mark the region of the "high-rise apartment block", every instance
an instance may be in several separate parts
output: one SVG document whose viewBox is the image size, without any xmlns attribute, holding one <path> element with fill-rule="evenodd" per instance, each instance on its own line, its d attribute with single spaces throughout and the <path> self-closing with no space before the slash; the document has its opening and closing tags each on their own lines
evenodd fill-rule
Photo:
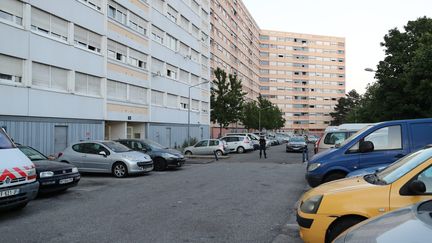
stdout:
<svg viewBox="0 0 432 243">
<path fill-rule="evenodd" d="M 344 38 L 283 32 L 266 30 L 261 30 L 260 35 L 260 84 L 262 96 L 269 99 L 283 111 L 286 121 L 284 130 L 297 131 L 321 132 L 329 125 L 331 118 L 329 114 L 333 109 L 339 98 L 345 96 L 345 42 Z"/>
<path fill-rule="evenodd" d="M 282 109 L 286 123 L 283 130 L 290 131 L 307 131 L 319 133 L 327 127 L 331 119 L 329 113 L 332 112 L 338 98 L 343 97 L 345 92 L 345 38 L 264 30 L 260 29 L 244 5 L 241 0 L 212 0 L 211 9 L 211 47 L 211 65 L 213 69 L 221 68 L 232 74 L 237 74 L 242 81 L 244 91 L 248 93 L 246 98 L 254 100 L 260 94 L 271 101 Z"/>
<path fill-rule="evenodd" d="M 0 0 L 0 104 L 0 127 L 4 127 L 17 142 L 35 147 L 47 154 L 59 152 L 71 143 L 88 139 L 149 138 L 168 147 L 180 146 L 187 137 L 188 111 L 190 107 L 191 136 L 199 139 L 209 137 L 210 25 L 210 0 L 64 0 L 60 1 L 44 0 Z"/>
</svg>

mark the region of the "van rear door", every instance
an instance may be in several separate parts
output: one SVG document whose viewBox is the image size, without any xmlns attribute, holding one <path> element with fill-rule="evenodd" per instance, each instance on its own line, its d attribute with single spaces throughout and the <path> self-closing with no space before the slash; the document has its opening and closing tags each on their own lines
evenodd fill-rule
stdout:
<svg viewBox="0 0 432 243">
<path fill-rule="evenodd" d="M 384 124 L 371 131 L 366 135 L 359 141 L 371 141 L 374 145 L 374 149 L 372 152 L 360 153 L 360 157 L 359 168 L 361 169 L 370 167 L 374 166 L 390 164 L 397 160 L 401 158 L 410 152 L 410 146 L 408 136 L 407 126 L 406 123 L 392 123 L 387 125 Z M 356 144 L 356 145 L 358 149 L 359 144 Z"/>
</svg>

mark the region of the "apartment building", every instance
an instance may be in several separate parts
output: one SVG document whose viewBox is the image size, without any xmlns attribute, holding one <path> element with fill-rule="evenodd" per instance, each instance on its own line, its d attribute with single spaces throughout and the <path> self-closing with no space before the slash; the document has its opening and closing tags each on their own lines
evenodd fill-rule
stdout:
<svg viewBox="0 0 432 243">
<path fill-rule="evenodd" d="M 73 142 L 90 139 L 148 138 L 170 147 L 180 146 L 187 137 L 188 118 L 190 117 L 191 137 L 204 138 L 209 136 L 209 123 L 210 37 L 210 5 L 208 0 L 67 0 L 60 1 L 40 0 L 1 0 L 0 7 L 0 88 L 0 127 L 4 127 L 17 142 L 33 146 L 47 154 L 52 154 L 60 151 Z"/>
<path fill-rule="evenodd" d="M 219 67 L 228 73 L 237 75 L 242 81 L 243 89 L 247 94 L 246 97 L 247 100 L 256 100 L 260 92 L 259 85 L 259 27 L 241 0 L 211 0 L 211 68 L 213 70 Z M 215 138 L 220 131 L 216 124 L 212 133 Z M 237 125 L 232 123 L 231 127 L 233 128 Z M 212 81 L 214 78 L 212 71 Z"/>
<path fill-rule="evenodd" d="M 303 132 L 320 133 L 329 125 L 331 118 L 329 113 L 333 111 L 338 99 L 345 96 L 345 39 L 338 37 L 293 33 L 268 30 L 261 30 L 260 35 L 260 87 L 262 96 L 268 99 L 282 109 L 286 122 L 284 130 Z"/>
</svg>

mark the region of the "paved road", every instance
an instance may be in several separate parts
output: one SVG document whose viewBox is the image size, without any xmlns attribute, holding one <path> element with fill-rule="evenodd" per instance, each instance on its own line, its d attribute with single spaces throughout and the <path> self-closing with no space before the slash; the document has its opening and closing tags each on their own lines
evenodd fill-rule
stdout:
<svg viewBox="0 0 432 243">
<path fill-rule="evenodd" d="M 154 172 L 148 175 L 122 179 L 117 179 L 104 175 L 84 175 L 79 186 L 59 195 L 41 198 L 30 203 L 23 211 L 0 214 L 0 233 L 2 242 L 181 242 L 272 242 L 285 228 L 286 222 L 293 222 L 292 211 L 294 205 L 305 187 L 304 168 L 301 162 L 301 154 L 286 154 L 282 145 L 270 148 L 268 160 L 259 160 L 257 152 L 233 156 L 229 159 L 207 164 L 186 165 L 183 169 L 164 172 Z M 298 239 L 292 238 L 286 242 L 298 242 Z"/>
</svg>

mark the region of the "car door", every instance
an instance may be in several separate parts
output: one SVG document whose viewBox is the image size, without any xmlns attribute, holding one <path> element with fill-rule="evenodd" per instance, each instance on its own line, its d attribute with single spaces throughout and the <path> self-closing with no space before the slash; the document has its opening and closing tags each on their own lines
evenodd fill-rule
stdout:
<svg viewBox="0 0 432 243">
<path fill-rule="evenodd" d="M 366 168 L 374 166 L 383 165 L 387 165 L 401 158 L 409 153 L 409 141 L 404 137 L 407 137 L 406 132 L 406 128 L 403 123 L 399 124 L 394 124 L 378 128 L 367 135 L 361 139 L 359 143 L 363 141 L 371 141 L 374 145 L 374 150 L 371 152 L 360 153 L 359 168 Z M 359 144 L 355 145 L 359 147 Z"/>
<path fill-rule="evenodd" d="M 84 157 L 83 158 L 83 166 L 86 167 L 89 171 L 100 172 L 109 172 L 111 171 L 110 164 L 111 166 L 110 159 L 110 153 L 108 149 L 107 149 L 102 145 L 98 143 L 87 143 L 85 144 L 86 148 L 86 152 Z M 104 151 L 106 155 L 106 156 L 98 154 L 103 151 Z"/>
<path fill-rule="evenodd" d="M 203 140 L 199 142 L 194 146 L 194 150 L 193 153 L 196 154 L 206 154 L 210 153 L 208 151 L 208 143 L 209 141 L 207 140 Z"/>
<path fill-rule="evenodd" d="M 231 151 L 236 151 L 239 144 L 239 138 L 237 137 L 227 137 L 226 140 L 228 148 Z"/>
</svg>

